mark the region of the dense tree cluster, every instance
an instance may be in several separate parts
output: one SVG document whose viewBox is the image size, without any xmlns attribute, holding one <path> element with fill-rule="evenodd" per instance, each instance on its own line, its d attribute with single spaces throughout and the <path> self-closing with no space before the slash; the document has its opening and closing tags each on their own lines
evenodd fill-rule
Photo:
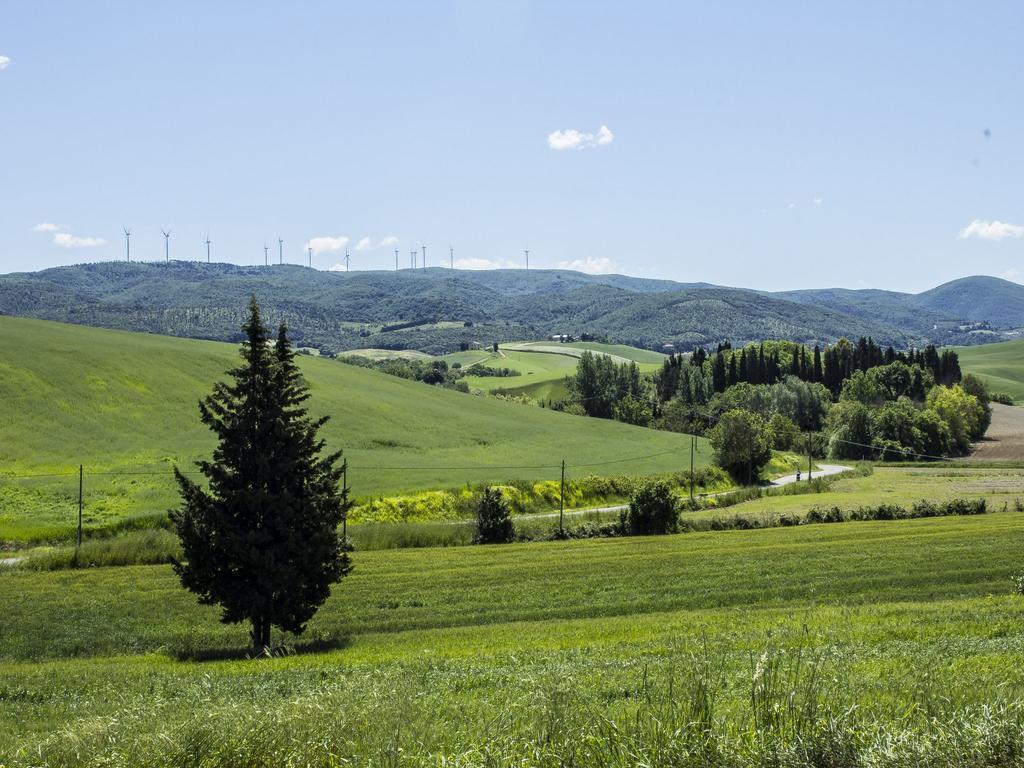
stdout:
<svg viewBox="0 0 1024 768">
<path fill-rule="evenodd" d="M 914 455 L 941 456 L 962 453 L 988 428 L 990 398 L 980 380 L 962 376 L 956 353 L 929 346 L 922 350 L 898 351 L 881 347 L 868 337 L 854 343 L 844 339 L 831 346 L 809 348 L 787 341 L 768 341 L 736 349 L 726 342 L 711 351 L 698 347 L 689 356 L 671 354 L 654 376 L 641 375 L 635 363 L 616 364 L 610 357 L 586 353 L 569 383 L 567 410 L 675 431 L 714 435 L 722 466 L 737 474 L 755 474 L 768 458 L 763 448 L 812 450 L 845 458 L 874 457 L 896 459 Z M 736 448 L 743 442 L 749 455 L 739 455 Z"/>
</svg>

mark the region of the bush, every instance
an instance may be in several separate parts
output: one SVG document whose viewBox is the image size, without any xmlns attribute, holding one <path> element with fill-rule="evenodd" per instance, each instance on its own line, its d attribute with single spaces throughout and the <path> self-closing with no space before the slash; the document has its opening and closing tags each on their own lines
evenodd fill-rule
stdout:
<svg viewBox="0 0 1024 768">
<path fill-rule="evenodd" d="M 473 543 L 482 544 L 507 543 L 513 540 L 515 536 L 515 528 L 512 520 L 510 507 L 503 493 L 495 488 L 488 487 L 483 490 L 476 512 L 476 533 Z"/>
<path fill-rule="evenodd" d="M 662 479 L 654 479 L 642 483 L 632 494 L 628 510 L 625 514 L 624 527 L 629 533 L 634 535 L 663 534 L 674 532 L 678 525 L 678 506 L 676 496 L 670 483 Z"/>
</svg>

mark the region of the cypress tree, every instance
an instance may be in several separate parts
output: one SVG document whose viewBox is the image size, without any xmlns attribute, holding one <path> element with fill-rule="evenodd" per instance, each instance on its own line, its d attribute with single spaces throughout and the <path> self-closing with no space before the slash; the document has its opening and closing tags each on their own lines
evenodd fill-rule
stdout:
<svg viewBox="0 0 1024 768">
<path fill-rule="evenodd" d="M 174 468 L 183 504 L 170 514 L 185 556 L 173 566 L 184 587 L 197 594 L 201 603 L 220 606 L 222 623 L 250 622 L 253 654 L 267 653 L 272 625 L 298 635 L 329 595 L 331 586 L 352 571 L 346 544 L 338 537 L 338 528 L 349 506 L 347 491 L 339 491 L 341 452 L 325 454 L 319 431 L 327 419 L 310 419 L 304 405 L 310 394 L 294 360 L 294 354 L 283 325 L 272 348 L 255 298 L 251 299 L 241 351 L 242 364 L 228 373 L 233 383 L 215 383 L 213 393 L 199 403 L 201 419 L 219 438 L 211 460 L 197 463 L 209 486 L 203 488 Z"/>
</svg>

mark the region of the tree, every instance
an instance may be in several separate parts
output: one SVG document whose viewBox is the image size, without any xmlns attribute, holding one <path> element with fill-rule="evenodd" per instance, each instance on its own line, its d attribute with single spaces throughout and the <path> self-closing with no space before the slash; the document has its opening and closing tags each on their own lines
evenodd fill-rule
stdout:
<svg viewBox="0 0 1024 768">
<path fill-rule="evenodd" d="M 981 426 L 984 420 L 985 411 L 978 398 L 970 394 L 959 385 L 947 386 L 936 386 L 928 393 L 927 402 L 928 407 L 936 412 L 948 426 L 953 445 L 960 453 L 969 452 L 971 440 L 981 436 Z"/>
<path fill-rule="evenodd" d="M 631 495 L 629 507 L 625 515 L 624 524 L 629 533 L 636 535 L 645 535 L 670 533 L 676 530 L 678 523 L 678 508 L 675 494 L 668 481 L 661 479 L 647 479 Z"/>
<path fill-rule="evenodd" d="M 476 533 L 473 541 L 478 544 L 506 543 L 514 540 L 515 530 L 508 502 L 500 490 L 486 486 L 481 496 L 476 512 Z"/>
<path fill-rule="evenodd" d="M 319 431 L 327 419 L 310 419 L 304 405 L 310 393 L 297 367 L 284 325 L 280 327 L 275 346 L 271 346 L 255 298 L 251 299 L 241 351 L 242 364 L 228 373 L 233 383 L 215 383 L 213 393 L 199 403 L 201 419 L 218 437 L 212 460 L 197 462 L 209 488 L 202 487 L 174 468 L 183 504 L 170 515 L 182 545 L 183 559 L 173 564 L 183 586 L 198 595 L 201 603 L 221 606 L 221 622 L 230 623 L 250 622 L 253 653 L 262 654 L 269 650 L 271 626 L 299 634 L 329 595 L 331 587 L 352 570 L 346 544 L 338 537 L 338 528 L 349 506 L 347 491 L 339 491 L 341 452 L 325 454 Z"/>
<path fill-rule="evenodd" d="M 750 482 L 758 477 L 762 468 L 772 457 L 773 437 L 768 423 L 758 414 L 738 409 L 733 409 L 722 414 L 717 425 L 708 434 L 719 464 L 724 469 L 736 480 Z"/>
</svg>

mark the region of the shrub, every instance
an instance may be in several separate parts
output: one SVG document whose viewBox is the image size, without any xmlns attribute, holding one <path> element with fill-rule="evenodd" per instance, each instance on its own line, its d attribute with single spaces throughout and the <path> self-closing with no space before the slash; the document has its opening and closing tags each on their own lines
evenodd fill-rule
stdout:
<svg viewBox="0 0 1024 768">
<path fill-rule="evenodd" d="M 631 496 L 629 507 L 625 515 L 624 526 L 629 533 L 636 535 L 663 534 L 676 531 L 678 523 L 678 506 L 675 494 L 670 483 L 662 479 L 647 480 L 639 486 Z"/>
<path fill-rule="evenodd" d="M 512 541 L 515 536 L 515 528 L 512 520 L 510 507 L 504 495 L 496 488 L 486 487 L 481 495 L 479 504 L 476 511 L 476 534 L 474 538 L 474 543 L 481 544 L 504 543 Z"/>
</svg>

